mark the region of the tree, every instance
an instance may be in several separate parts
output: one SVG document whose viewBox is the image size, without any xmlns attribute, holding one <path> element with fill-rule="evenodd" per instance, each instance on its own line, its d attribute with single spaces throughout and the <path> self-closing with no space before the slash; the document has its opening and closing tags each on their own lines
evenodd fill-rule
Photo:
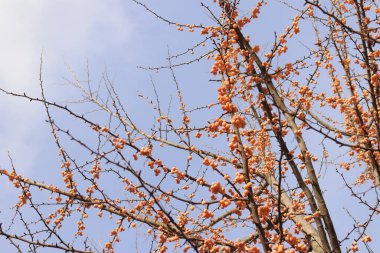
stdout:
<svg viewBox="0 0 380 253">
<path fill-rule="evenodd" d="M 371 242 L 378 234 L 369 235 L 367 231 L 380 213 L 378 192 L 380 181 L 380 117 L 379 113 L 380 79 L 379 65 L 380 53 L 380 9 L 375 0 L 349 0 L 303 1 L 300 6 L 280 2 L 297 13 L 282 34 L 275 34 L 271 47 L 266 49 L 255 43 L 256 39 L 247 35 L 260 17 L 260 11 L 268 4 L 264 1 L 257 1 L 250 10 L 237 0 L 215 0 L 211 5 L 201 4 L 212 19 L 212 25 L 180 24 L 166 19 L 143 3 L 134 1 L 162 21 L 188 32 L 199 31 L 203 41 L 184 53 L 191 53 L 203 46 L 208 51 L 187 62 L 172 65 L 172 61 L 183 54 L 169 55 L 169 66 L 150 70 L 170 69 L 177 89 L 177 96 L 180 106 L 178 114 L 172 117 L 162 109 L 159 95 L 154 99 L 145 98 L 156 112 L 156 122 L 151 128 L 137 124 L 134 118 L 124 106 L 114 86 L 105 78 L 104 89 L 95 90 L 76 81 L 74 85 L 81 90 L 86 100 L 111 119 L 106 125 L 65 105 L 49 100 L 45 95 L 45 88 L 41 76 L 41 97 L 34 97 L 1 89 L 3 93 L 43 104 L 62 161 L 61 172 L 65 186 L 48 184 L 23 177 L 15 168 L 1 169 L 1 175 L 8 178 L 20 192 L 15 217 L 9 229 L 0 226 L 0 233 L 21 252 L 26 246 L 32 253 L 47 248 L 69 252 L 125 252 L 116 245 L 125 238 L 125 231 L 142 227 L 151 241 L 151 252 L 274 252 L 278 253 L 307 252 L 344 252 L 371 251 Z M 212 61 L 211 80 L 218 85 L 215 91 L 215 103 L 188 110 L 174 71 L 177 66 L 190 67 L 201 60 Z M 347 198 L 368 210 L 363 216 L 344 220 L 352 225 L 351 231 L 340 231 L 331 208 L 335 204 L 326 202 L 323 168 L 330 173 L 338 173 L 347 190 Z M 95 216 L 102 217 L 103 222 L 117 222 L 101 248 L 93 248 L 88 241 L 91 234 L 86 233 L 86 222 Z M 81 139 L 55 121 L 51 110 L 62 111 L 88 128 L 97 138 L 96 142 Z M 313 28 L 314 44 L 301 47 L 302 43 L 308 43 L 301 34 L 310 34 L 301 27 Z M 83 150 L 80 156 L 67 151 L 67 142 L 62 138 L 67 138 Z M 32 210 L 37 218 L 31 222 L 22 214 L 26 210 Z M 210 116 L 207 123 L 198 121 L 194 113 Z M 289 47 L 300 47 L 294 56 L 288 53 Z M 51 199 L 41 199 L 40 191 L 50 194 Z M 339 154 L 339 159 L 330 159 L 328 154 Z M 69 244 L 65 239 L 70 232 L 72 240 Z M 21 221 L 23 228 L 17 227 L 16 220 Z"/>
</svg>

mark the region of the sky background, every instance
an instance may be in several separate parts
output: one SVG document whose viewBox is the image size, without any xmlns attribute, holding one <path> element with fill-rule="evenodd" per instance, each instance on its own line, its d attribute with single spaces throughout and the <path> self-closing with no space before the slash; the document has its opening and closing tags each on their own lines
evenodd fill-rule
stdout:
<svg viewBox="0 0 380 253">
<path fill-rule="evenodd" d="M 177 32 L 175 28 L 162 22 L 131 1 L 78 0 L 0 0 L 0 87 L 17 92 L 25 92 L 34 96 L 39 96 L 39 69 L 41 52 L 43 56 L 43 77 L 48 97 L 59 102 L 65 103 L 80 98 L 79 92 L 67 85 L 67 80 L 72 78 L 74 72 L 81 78 L 86 78 L 87 66 L 94 83 L 101 79 L 102 73 L 106 70 L 131 112 L 141 116 L 138 121 L 144 122 L 149 107 L 141 105 L 142 101 L 135 97 L 140 93 L 152 95 L 151 78 L 155 83 L 164 100 L 174 93 L 174 87 L 168 72 L 148 72 L 137 68 L 137 66 L 165 66 L 168 50 L 172 53 L 184 51 L 202 38 L 197 33 Z M 46 116 L 41 105 L 0 94 L 0 141 L 0 168 L 9 168 L 8 151 L 19 172 L 31 177 L 43 180 L 46 176 L 54 178 L 59 160 L 48 126 L 45 122 Z M 209 62 L 176 69 L 186 100 L 190 107 L 200 104 L 205 104 L 217 96 L 214 87 L 209 85 Z M 163 0 L 145 2 L 163 16 L 182 23 L 210 23 L 210 19 L 198 1 Z M 263 17 L 252 29 L 261 36 L 252 38 L 264 46 L 271 46 L 271 40 L 275 29 L 282 31 L 292 15 L 289 10 L 284 11 L 284 6 L 278 4 L 269 10 L 264 10 Z M 327 197 L 328 203 L 335 203 L 331 207 L 336 213 L 334 217 L 338 224 L 339 233 L 344 233 L 350 228 L 350 224 L 343 224 L 347 217 L 342 209 L 343 205 L 349 207 L 355 212 L 354 204 L 342 201 L 347 194 L 341 181 L 334 172 L 327 175 L 325 185 L 329 187 Z M 8 193 L 0 195 L 0 206 L 11 206 L 13 189 L 1 179 L 0 181 L 3 192 Z M 0 239 L 1 250 L 6 243 Z M 296 49 L 289 52 L 296 54 Z M 6 217 L 6 210 L 1 217 Z"/>
<path fill-rule="evenodd" d="M 167 64 L 165 59 L 170 51 L 184 50 L 193 45 L 194 41 L 188 33 L 181 33 L 183 37 L 177 38 L 178 33 L 173 26 L 170 30 L 168 25 L 160 22 L 140 7 L 130 1 L 74 0 L 60 0 L 56 1 L 42 0 L 33 1 L 11 0 L 1 0 L 0 5 L 0 33 L 2 37 L 0 44 L 0 84 L 2 88 L 16 92 L 25 92 L 33 96 L 40 96 L 39 79 L 40 56 L 43 55 L 43 78 L 48 98 L 65 104 L 81 97 L 78 91 L 69 86 L 67 80 L 71 80 L 74 72 L 80 78 L 87 77 L 87 64 L 90 71 L 90 79 L 96 84 L 106 70 L 131 112 L 139 112 L 141 117 L 138 121 L 144 122 L 148 113 L 143 110 L 145 102 L 136 97 L 142 93 L 150 95 L 152 91 L 151 80 L 159 87 L 161 95 L 165 96 L 175 88 L 167 74 L 151 73 L 137 68 L 137 66 L 158 66 Z M 10 168 L 9 153 L 18 172 L 34 179 L 52 183 L 56 180 L 62 181 L 59 174 L 60 159 L 56 156 L 57 150 L 54 144 L 42 105 L 30 102 L 1 94 L 0 105 L 0 137 L 2 144 L 0 148 L 0 168 Z M 166 7 L 162 8 L 161 4 L 153 3 L 151 7 L 160 7 L 163 15 L 169 15 L 180 21 L 195 21 L 200 17 L 188 11 L 195 8 L 194 4 L 166 1 Z M 5 194 L 0 194 L 1 220 L 9 220 L 13 212 L 7 209 L 15 203 L 18 194 L 8 182 L 0 178 L 0 183 Z M 105 242 L 95 225 L 92 231 L 93 243 Z M 12 252 L 16 250 L 0 237 L 0 251 Z M 192 78 L 192 82 L 200 83 L 201 71 L 195 77 L 187 70 L 187 76 Z M 73 127 L 81 127 L 75 122 L 64 122 Z M 209 68 L 203 70 L 203 78 L 208 77 Z M 61 122 L 68 119 L 59 115 L 55 118 Z M 189 94 L 195 94 L 195 90 L 188 86 Z M 147 245 L 140 244 L 140 249 L 143 253 Z M 123 240 L 135 244 L 135 239 Z"/>
</svg>

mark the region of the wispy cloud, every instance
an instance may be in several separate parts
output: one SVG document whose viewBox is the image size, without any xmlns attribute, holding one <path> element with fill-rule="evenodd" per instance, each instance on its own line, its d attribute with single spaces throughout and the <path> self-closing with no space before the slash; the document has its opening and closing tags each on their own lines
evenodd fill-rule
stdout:
<svg viewBox="0 0 380 253">
<path fill-rule="evenodd" d="M 72 65 L 85 62 L 86 57 L 111 57 L 119 49 L 125 48 L 130 40 L 133 28 L 131 21 L 127 16 L 122 1 L 84 0 L 59 0 L 55 1 L 47 0 L 1 0 L 0 5 L 0 87 L 18 92 L 25 92 L 35 95 L 39 93 L 38 85 L 39 65 L 41 51 L 44 50 L 44 60 L 45 64 L 44 79 L 49 80 L 60 80 L 55 75 L 59 74 L 64 75 L 64 58 Z M 1 95 L 0 102 L 0 166 L 4 166 L 8 150 L 15 155 L 22 154 L 22 159 L 17 159 L 19 166 L 26 170 L 33 168 L 33 161 L 40 148 L 33 140 L 44 130 L 37 127 L 42 121 L 43 117 L 41 107 L 31 106 L 28 102 Z"/>
</svg>

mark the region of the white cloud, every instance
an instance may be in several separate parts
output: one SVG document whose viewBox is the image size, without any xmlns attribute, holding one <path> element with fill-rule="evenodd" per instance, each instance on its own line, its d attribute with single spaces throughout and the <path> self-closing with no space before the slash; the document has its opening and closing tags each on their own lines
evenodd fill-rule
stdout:
<svg viewBox="0 0 380 253">
<path fill-rule="evenodd" d="M 111 57 L 115 50 L 125 48 L 130 39 L 133 28 L 131 22 L 125 14 L 125 10 L 122 1 L 85 0 L 0 0 L 0 87 L 19 92 L 27 92 L 35 95 L 39 93 L 38 83 L 39 67 L 39 58 L 43 48 L 45 65 L 44 80 L 58 81 L 57 72 L 64 76 L 64 58 L 69 64 L 84 63 L 87 57 Z M 30 136 L 42 133 L 37 127 L 43 117 L 41 108 L 17 99 L 0 94 L 0 137 L 1 141 L 0 152 L 0 167 L 7 163 L 6 159 L 7 149 L 16 157 L 22 154 L 22 160 L 20 166 L 26 169 L 33 168 L 33 161 L 39 149 L 38 144 L 30 142 Z"/>
</svg>

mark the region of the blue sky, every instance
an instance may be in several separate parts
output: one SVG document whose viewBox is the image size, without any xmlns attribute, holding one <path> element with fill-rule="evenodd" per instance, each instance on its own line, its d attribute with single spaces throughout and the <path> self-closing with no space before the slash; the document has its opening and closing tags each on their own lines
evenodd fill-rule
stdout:
<svg viewBox="0 0 380 253">
<path fill-rule="evenodd" d="M 81 78 L 85 78 L 88 64 L 92 81 L 97 82 L 106 69 L 131 112 L 141 116 L 138 121 L 145 122 L 149 107 L 141 104 L 142 100 L 135 97 L 139 93 L 152 95 L 150 79 L 154 81 L 164 101 L 168 102 L 170 93 L 175 96 L 173 83 L 168 72 L 147 72 L 135 67 L 140 66 L 165 66 L 168 49 L 173 53 L 185 50 L 200 40 L 199 34 L 182 33 L 155 18 L 140 7 L 130 1 L 115 0 L 111 1 L 95 0 L 60 0 L 56 1 L 42 0 L 1 0 L 0 5 L 0 86 L 10 90 L 24 92 L 39 96 L 39 65 L 41 52 L 43 52 L 43 77 L 49 97 L 63 103 L 79 98 L 78 92 L 67 85 L 67 80 L 72 78 L 71 69 Z M 2 142 L 0 149 L 0 167 L 9 167 L 8 150 L 11 155 L 18 170 L 26 175 L 43 180 L 44 176 L 55 177 L 54 171 L 59 163 L 48 126 L 44 121 L 46 117 L 42 106 L 18 99 L 1 95 L 0 104 L 0 138 Z M 209 62 L 176 69 L 188 105 L 206 104 L 216 96 L 213 86 L 209 84 Z M 207 23 L 211 21 L 198 1 L 164 0 L 166 1 L 146 1 L 148 5 L 164 16 L 183 23 Z M 284 11 L 283 5 L 276 5 L 275 9 L 270 9 L 253 29 L 260 35 L 256 42 L 270 47 L 275 28 L 281 31 L 289 19 L 290 12 Z M 333 172 L 326 177 L 327 186 L 335 188 L 326 194 L 330 204 L 345 195 L 342 182 L 336 183 L 338 178 Z M 352 203 L 337 203 L 335 207 L 339 214 L 335 216 L 337 222 L 344 221 L 342 206 L 352 207 Z M 0 205 L 11 205 L 8 195 L 0 195 Z M 0 180 L 6 191 L 13 192 L 9 185 Z M 345 224 L 341 224 L 346 229 L 350 228 Z M 202 88 L 202 95 L 198 92 Z M 0 245 L 5 242 L 0 240 Z M 313 43 L 313 37 L 309 42 Z"/>
<path fill-rule="evenodd" d="M 106 69 L 121 94 L 126 94 L 122 98 L 132 112 L 141 112 L 141 122 L 145 121 L 144 115 L 148 113 L 141 109 L 143 101 L 137 98 L 137 94 L 142 93 L 150 95 L 152 91 L 150 81 L 151 77 L 159 88 L 161 94 L 166 100 L 167 93 L 175 90 L 172 81 L 163 75 L 144 71 L 137 68 L 138 65 L 145 66 L 167 65 L 166 59 L 169 48 L 173 53 L 191 46 L 195 41 L 185 32 L 181 38 L 176 36 L 180 34 L 157 20 L 140 7 L 130 1 L 74 0 L 56 1 L 42 0 L 32 1 L 6 0 L 0 2 L 0 33 L 2 37 L 0 44 L 0 87 L 17 92 L 25 92 L 33 96 L 39 96 L 39 68 L 41 52 L 43 56 L 43 77 L 48 97 L 64 104 L 80 97 L 78 91 L 67 85 L 67 80 L 73 77 L 72 70 L 80 78 L 87 76 L 87 63 L 90 70 L 91 80 L 97 83 Z M 8 151 L 18 171 L 23 174 L 39 180 L 52 183 L 56 180 L 61 181 L 59 174 L 59 158 L 48 126 L 45 122 L 46 117 L 43 106 L 3 95 L 0 100 L 0 113 L 2 117 L 0 124 L 0 138 L 4 144 L 0 148 L 0 168 L 9 168 L 10 164 L 8 156 Z M 154 3 L 152 7 L 160 7 L 164 15 L 170 15 L 178 19 L 195 21 L 200 17 L 189 11 L 196 6 L 189 4 L 180 4 L 176 1 L 166 1 L 167 9 Z M 9 207 L 14 204 L 16 193 L 8 183 L 0 178 L 1 188 L 8 193 L 0 196 L 1 207 Z M 1 215 L 2 220 L 9 219 L 12 212 L 4 208 Z M 0 241 L 1 250 L 8 250 L 8 244 L 1 237 Z M 199 79 L 190 74 L 188 69 L 184 74 L 192 77 L 191 82 L 201 83 Z M 198 72 L 198 76 L 208 77 L 208 68 Z M 94 232 L 92 240 L 96 243 L 103 238 Z M 187 93 L 195 93 L 194 89 L 189 86 Z M 75 122 L 64 122 L 76 128 Z M 58 115 L 57 121 L 67 119 Z M 175 12 L 184 7 L 186 11 Z"/>
</svg>

